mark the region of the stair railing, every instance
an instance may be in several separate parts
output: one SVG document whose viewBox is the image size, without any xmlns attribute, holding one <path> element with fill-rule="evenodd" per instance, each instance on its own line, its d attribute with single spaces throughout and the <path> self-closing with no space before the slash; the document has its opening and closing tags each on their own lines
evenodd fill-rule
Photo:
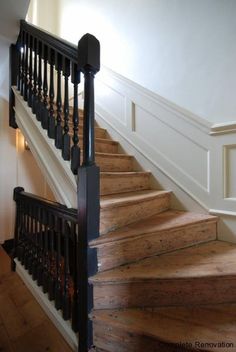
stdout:
<svg viewBox="0 0 236 352">
<path fill-rule="evenodd" d="M 47 132 L 49 138 L 54 139 L 56 148 L 61 149 L 63 160 L 70 160 L 72 172 L 78 176 L 78 205 L 77 220 L 71 220 L 74 225 L 69 228 L 75 230 L 77 240 L 73 242 L 75 257 L 73 263 L 73 275 L 77 277 L 76 282 L 77 299 L 73 298 L 73 329 L 79 332 L 79 351 L 84 352 L 89 350 L 93 344 L 92 324 L 88 317 L 93 307 L 93 290 L 88 279 L 97 272 L 97 258 L 96 249 L 89 249 L 89 241 L 99 236 L 99 217 L 100 213 L 99 196 L 99 169 L 95 163 L 94 126 L 94 78 L 100 67 L 100 45 L 98 40 L 90 34 L 85 34 L 80 40 L 76 46 L 22 20 L 20 24 L 20 33 L 16 44 L 10 46 L 10 85 L 16 85 L 24 100 L 31 109 L 35 117 Z M 19 242 L 26 253 L 31 253 L 30 264 L 26 263 L 39 285 L 43 285 L 44 290 L 50 285 L 49 298 L 55 297 L 56 307 L 61 307 L 60 291 L 68 285 L 61 282 L 59 261 L 56 266 L 57 281 L 52 283 L 52 278 L 46 283 L 49 274 L 45 262 L 45 257 L 41 255 L 43 250 L 48 251 L 51 231 L 56 231 L 57 235 L 52 236 L 56 242 L 57 256 L 61 257 L 62 250 L 67 251 L 67 247 L 60 247 L 64 244 L 61 237 L 66 238 L 64 233 L 68 220 L 62 213 L 68 214 L 68 210 L 63 206 L 49 204 L 42 200 L 39 207 L 39 200 L 17 188 L 14 193 L 14 198 L 17 204 L 16 225 L 16 249 L 15 253 L 21 255 L 18 251 Z M 81 72 L 84 76 L 84 105 L 83 114 L 78 108 L 78 86 L 80 82 Z M 17 128 L 14 109 L 14 94 L 10 87 L 10 100 L 9 123 L 11 127 Z M 49 218 L 54 217 L 47 214 L 46 210 L 51 210 L 53 206 L 60 210 L 61 218 L 57 218 L 55 226 L 45 222 L 45 217 Z M 69 78 L 73 86 L 73 112 L 69 107 Z M 29 229 L 28 220 L 37 233 L 37 235 Z M 37 258 L 37 273 L 32 258 Z M 62 90 L 62 76 L 64 80 L 64 86 Z M 68 316 L 64 308 L 63 315 Z M 55 75 L 56 77 L 56 87 L 54 87 Z M 18 242 L 21 236 L 22 241 Z M 64 265 L 69 264 L 63 261 Z M 81 151 L 81 141 L 83 146 Z"/>
</svg>

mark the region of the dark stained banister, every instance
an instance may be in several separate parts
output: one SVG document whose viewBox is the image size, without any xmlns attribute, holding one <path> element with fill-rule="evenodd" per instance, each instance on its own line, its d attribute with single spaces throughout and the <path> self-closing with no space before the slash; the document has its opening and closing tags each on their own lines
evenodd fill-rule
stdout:
<svg viewBox="0 0 236 352">
<path fill-rule="evenodd" d="M 94 108 L 94 78 L 100 67 L 100 43 L 92 34 L 85 34 L 79 41 L 77 46 L 70 43 L 22 20 L 20 24 L 20 31 L 17 43 L 10 48 L 10 85 L 17 85 L 18 90 L 31 109 L 36 118 L 47 132 L 48 137 L 55 140 L 55 147 L 61 150 L 63 160 L 70 160 L 72 172 L 78 176 L 78 209 L 68 209 L 64 206 L 26 193 L 21 187 L 14 190 L 14 199 L 17 205 L 16 210 L 15 245 L 13 259 L 17 257 L 48 296 L 48 300 L 55 300 L 55 309 L 61 309 L 65 320 L 72 319 L 72 329 L 79 334 L 79 352 L 88 352 L 93 345 L 92 322 L 88 319 L 93 307 L 93 290 L 88 278 L 97 272 L 97 250 L 89 248 L 89 241 L 99 236 L 100 202 L 100 195 L 99 182 L 100 173 L 95 161 Z M 84 98 L 83 123 L 79 123 L 82 112 L 78 107 L 78 89 L 81 73 L 84 77 Z M 9 123 L 11 127 L 17 128 L 14 113 L 14 94 L 10 88 L 10 110 Z M 69 81 L 73 86 L 74 97 L 72 111 L 69 106 Z M 83 146 L 79 145 L 80 135 Z M 54 78 L 56 82 L 56 91 L 54 87 Z"/>
</svg>

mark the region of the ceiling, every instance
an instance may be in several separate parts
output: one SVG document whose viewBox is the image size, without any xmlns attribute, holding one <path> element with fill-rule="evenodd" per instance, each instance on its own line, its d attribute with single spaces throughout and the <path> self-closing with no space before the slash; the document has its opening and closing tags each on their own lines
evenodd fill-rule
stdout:
<svg viewBox="0 0 236 352">
<path fill-rule="evenodd" d="M 15 42 L 17 38 L 17 36 L 19 32 L 19 20 L 21 19 L 25 19 L 26 14 L 29 6 L 30 0 L 0 0 L 0 39 L 5 42 Z"/>
</svg>

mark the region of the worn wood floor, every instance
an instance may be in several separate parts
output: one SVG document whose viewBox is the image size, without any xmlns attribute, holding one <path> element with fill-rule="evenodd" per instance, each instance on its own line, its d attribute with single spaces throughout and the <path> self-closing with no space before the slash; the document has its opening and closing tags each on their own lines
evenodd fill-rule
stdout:
<svg viewBox="0 0 236 352">
<path fill-rule="evenodd" d="M 16 273 L 11 272 L 10 267 L 10 259 L 0 245 L 0 352 L 41 352 L 45 351 L 52 352 L 71 352 L 72 350 L 68 345 L 48 318 L 37 302 Z"/>
</svg>

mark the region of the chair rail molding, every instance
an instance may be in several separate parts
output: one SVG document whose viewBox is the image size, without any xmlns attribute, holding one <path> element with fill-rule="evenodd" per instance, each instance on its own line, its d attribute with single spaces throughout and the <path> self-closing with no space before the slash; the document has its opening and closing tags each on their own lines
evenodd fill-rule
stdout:
<svg viewBox="0 0 236 352">
<path fill-rule="evenodd" d="M 174 189 L 178 198 L 177 207 L 184 202 L 187 210 L 193 210 L 197 206 L 208 212 L 212 210 L 220 216 L 226 225 L 221 237 L 236 241 L 236 237 L 233 233 L 236 226 L 236 121 L 214 124 L 176 105 L 154 93 L 125 78 L 106 67 L 103 67 L 97 77 L 96 88 L 96 119 L 102 127 L 106 127 L 109 133 L 114 137 L 122 139 L 125 151 L 133 153 L 142 167 L 150 169 L 163 186 Z M 235 217 L 234 229 L 228 228 L 226 223 L 230 213 L 230 218 Z M 190 198 L 187 204 L 185 197 Z"/>
</svg>

